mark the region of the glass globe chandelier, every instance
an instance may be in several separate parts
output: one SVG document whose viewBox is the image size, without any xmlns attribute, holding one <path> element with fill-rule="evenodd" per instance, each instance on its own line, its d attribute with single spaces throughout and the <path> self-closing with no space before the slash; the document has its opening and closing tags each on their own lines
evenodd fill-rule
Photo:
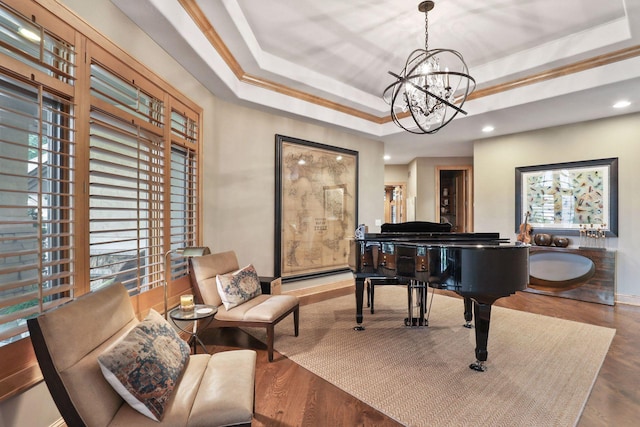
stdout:
<svg viewBox="0 0 640 427">
<path fill-rule="evenodd" d="M 467 66 L 461 54 L 455 50 L 445 49 L 428 49 L 428 12 L 435 7 L 434 1 L 422 1 L 417 9 L 425 14 L 425 48 L 414 50 L 409 56 L 403 69 L 399 74 L 388 71 L 396 80 L 384 90 L 383 98 L 391 107 L 391 117 L 395 124 L 409 132 L 417 134 L 433 134 L 449 123 L 458 113 L 467 114 L 461 107 L 475 88 L 475 80 L 469 75 Z"/>
</svg>

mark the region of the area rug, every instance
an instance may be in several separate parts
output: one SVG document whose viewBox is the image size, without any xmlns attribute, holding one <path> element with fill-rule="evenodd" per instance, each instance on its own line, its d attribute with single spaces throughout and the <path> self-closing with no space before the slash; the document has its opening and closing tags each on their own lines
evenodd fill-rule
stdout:
<svg viewBox="0 0 640 427">
<path fill-rule="evenodd" d="M 428 327 L 410 328 L 404 326 L 403 320 L 406 315 L 406 288 L 395 286 L 376 287 L 376 312 L 372 316 L 366 308 L 364 314 L 365 331 L 355 331 L 355 301 L 353 296 L 345 296 L 300 307 L 300 337 L 294 337 L 291 316 L 276 327 L 275 349 L 300 365 L 403 424 L 409 426 L 572 426 L 577 423 L 615 332 L 611 329 L 493 306 L 489 338 L 487 371 L 478 373 L 467 366 L 474 361 L 475 338 L 473 329 L 463 328 L 463 300 L 437 294 L 433 296 Z M 251 334 L 264 341 L 264 329 L 246 328 Z"/>
</svg>

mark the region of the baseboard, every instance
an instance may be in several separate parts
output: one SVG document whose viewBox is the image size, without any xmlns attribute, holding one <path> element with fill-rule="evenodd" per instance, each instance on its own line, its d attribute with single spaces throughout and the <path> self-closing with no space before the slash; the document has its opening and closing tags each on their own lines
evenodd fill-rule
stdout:
<svg viewBox="0 0 640 427">
<path fill-rule="evenodd" d="M 616 303 L 619 304 L 624 304 L 629 305 L 640 306 L 640 296 L 634 295 L 630 295 L 616 294 L 615 299 Z"/>
</svg>

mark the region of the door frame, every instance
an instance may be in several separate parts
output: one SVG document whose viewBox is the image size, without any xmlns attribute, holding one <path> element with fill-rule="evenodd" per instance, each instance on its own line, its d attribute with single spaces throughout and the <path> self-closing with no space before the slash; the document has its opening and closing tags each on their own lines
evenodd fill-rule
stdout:
<svg viewBox="0 0 640 427">
<path fill-rule="evenodd" d="M 456 170 L 464 171 L 466 175 L 466 178 L 464 186 L 465 214 L 465 228 L 466 232 L 472 232 L 474 223 L 473 212 L 473 165 L 444 165 L 435 167 L 435 217 L 437 222 L 440 222 L 441 217 L 440 206 L 441 202 L 440 179 L 440 172 L 444 170 Z"/>
<path fill-rule="evenodd" d="M 401 187 L 402 191 L 402 199 L 400 207 L 401 213 L 401 222 L 407 221 L 407 213 L 406 192 L 407 186 L 406 182 L 385 182 L 384 186 L 386 191 L 387 187 Z M 384 205 L 385 222 L 391 222 L 386 220 L 388 219 L 390 214 L 389 210 L 390 204 L 386 199 L 386 193 L 385 195 L 385 207 Z"/>
</svg>

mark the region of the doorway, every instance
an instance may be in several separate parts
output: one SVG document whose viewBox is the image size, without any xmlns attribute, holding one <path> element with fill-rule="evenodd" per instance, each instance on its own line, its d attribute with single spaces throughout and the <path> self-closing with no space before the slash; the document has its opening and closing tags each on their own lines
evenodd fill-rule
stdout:
<svg viewBox="0 0 640 427">
<path fill-rule="evenodd" d="M 406 202 L 405 198 L 406 190 L 406 183 L 385 183 L 384 198 L 384 207 L 385 223 L 400 223 L 406 221 Z"/>
<path fill-rule="evenodd" d="M 472 175 L 472 166 L 438 166 L 436 169 L 436 219 L 442 223 L 446 222 L 451 223 L 453 232 L 473 232 L 473 215 L 472 208 L 473 204 Z"/>
</svg>

